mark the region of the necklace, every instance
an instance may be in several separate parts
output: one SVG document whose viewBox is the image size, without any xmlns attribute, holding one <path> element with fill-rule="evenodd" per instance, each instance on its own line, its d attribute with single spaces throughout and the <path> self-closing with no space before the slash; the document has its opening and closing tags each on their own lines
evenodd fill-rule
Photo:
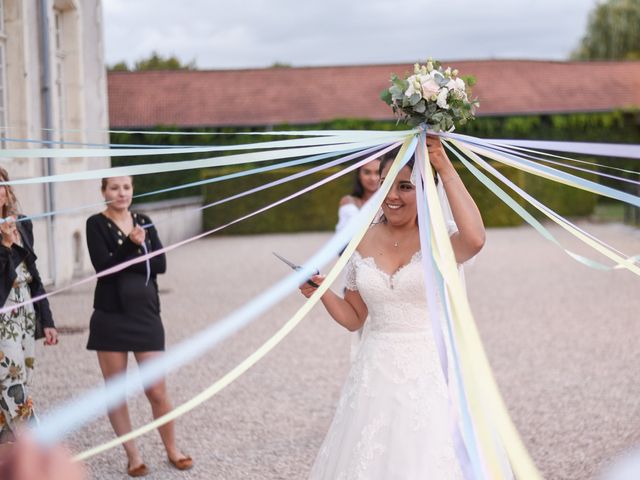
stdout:
<svg viewBox="0 0 640 480">
<path fill-rule="evenodd" d="M 401 242 L 403 242 L 409 238 L 412 234 L 412 232 L 408 234 L 405 231 L 404 235 L 402 235 L 400 239 L 396 240 L 392 240 L 394 249 L 399 247 Z"/>
</svg>

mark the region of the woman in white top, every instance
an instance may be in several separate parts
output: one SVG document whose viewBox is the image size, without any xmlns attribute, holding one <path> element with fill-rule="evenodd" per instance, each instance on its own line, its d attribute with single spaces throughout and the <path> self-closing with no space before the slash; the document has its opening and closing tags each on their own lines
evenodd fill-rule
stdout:
<svg viewBox="0 0 640 480">
<path fill-rule="evenodd" d="M 380 177 L 379 173 L 380 159 L 376 159 L 358 168 L 355 172 L 353 188 L 351 194 L 342 197 L 340 201 L 338 213 L 338 222 L 336 226 L 336 232 L 338 232 L 347 225 L 348 222 L 360 209 L 378 189 L 380 185 Z M 352 335 L 350 352 L 351 360 L 355 359 L 362 335 L 362 329 L 359 329 Z"/>
<path fill-rule="evenodd" d="M 368 199 L 378 190 L 380 183 L 379 168 L 380 160 L 376 159 L 358 168 L 355 173 L 354 184 L 351 194 L 344 196 L 340 201 L 338 213 L 338 222 L 336 226 L 336 231 L 340 231 L 348 222 L 351 217 L 355 215 Z"/>
</svg>

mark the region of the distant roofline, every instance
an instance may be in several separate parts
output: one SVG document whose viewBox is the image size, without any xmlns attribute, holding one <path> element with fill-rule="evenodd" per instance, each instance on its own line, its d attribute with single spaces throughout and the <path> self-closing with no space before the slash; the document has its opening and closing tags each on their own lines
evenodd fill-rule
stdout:
<svg viewBox="0 0 640 480">
<path fill-rule="evenodd" d="M 243 72 L 259 71 L 285 69 L 308 70 L 313 69 L 338 69 L 355 68 L 378 67 L 406 65 L 412 65 L 417 62 L 424 62 L 427 60 L 414 60 L 414 61 L 365 64 L 314 65 L 304 65 L 280 66 L 274 67 L 270 66 L 262 67 L 230 68 L 190 69 L 179 69 L 128 71 L 108 71 L 108 75 L 149 74 L 162 73 L 173 74 L 188 73 Z M 488 63 L 492 62 L 499 63 L 531 63 L 562 64 L 567 65 L 574 64 L 587 64 L 591 65 L 606 64 L 617 64 L 624 63 L 631 64 L 636 63 L 640 64 L 640 60 L 607 60 L 589 61 L 567 60 L 539 59 L 523 59 L 514 58 L 510 59 L 498 58 L 489 58 L 487 59 L 464 59 L 442 60 L 441 63 L 446 64 L 459 62 L 470 63 Z"/>
</svg>

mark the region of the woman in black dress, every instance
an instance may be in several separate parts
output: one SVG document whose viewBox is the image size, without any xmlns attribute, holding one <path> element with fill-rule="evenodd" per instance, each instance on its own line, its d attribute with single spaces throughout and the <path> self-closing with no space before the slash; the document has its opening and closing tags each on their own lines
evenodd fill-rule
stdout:
<svg viewBox="0 0 640 480">
<path fill-rule="evenodd" d="M 94 310 L 90 324 L 90 332 L 87 349 L 97 351 L 99 363 L 105 380 L 126 371 L 129 351 L 133 353 L 139 364 L 160 354 L 164 349 L 164 331 L 160 316 L 160 308 L 156 275 L 166 272 L 166 260 L 164 253 L 150 259 L 150 279 L 147 284 L 147 267 L 145 262 L 138 263 L 116 273 L 98 279 L 94 297 Z M 87 243 L 92 263 L 97 273 L 144 253 L 144 245 L 149 252 L 163 248 L 155 228 L 147 216 L 129 211 L 133 193 L 132 177 L 127 176 L 103 179 L 101 189 L 107 205 L 105 211 L 90 217 L 86 224 Z M 192 466 L 192 459 L 180 452 L 176 445 L 173 421 L 158 428 L 171 464 L 182 471 Z M 155 419 L 172 410 L 164 379 L 145 391 Z M 149 472 L 133 440 L 123 444 L 128 458 L 127 472 L 131 476 L 143 476 Z M 109 418 L 116 434 L 120 436 L 131 431 L 131 423 L 126 403 L 108 412 Z"/>
</svg>

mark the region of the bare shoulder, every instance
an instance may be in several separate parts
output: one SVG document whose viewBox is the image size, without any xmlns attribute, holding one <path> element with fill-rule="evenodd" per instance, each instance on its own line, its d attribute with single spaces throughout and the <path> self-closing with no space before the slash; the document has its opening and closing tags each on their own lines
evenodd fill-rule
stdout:
<svg viewBox="0 0 640 480">
<path fill-rule="evenodd" d="M 343 196 L 340 201 L 339 206 L 342 206 L 352 204 L 357 205 L 356 201 L 354 197 L 350 195 L 345 195 L 347 196 Z"/>
</svg>

